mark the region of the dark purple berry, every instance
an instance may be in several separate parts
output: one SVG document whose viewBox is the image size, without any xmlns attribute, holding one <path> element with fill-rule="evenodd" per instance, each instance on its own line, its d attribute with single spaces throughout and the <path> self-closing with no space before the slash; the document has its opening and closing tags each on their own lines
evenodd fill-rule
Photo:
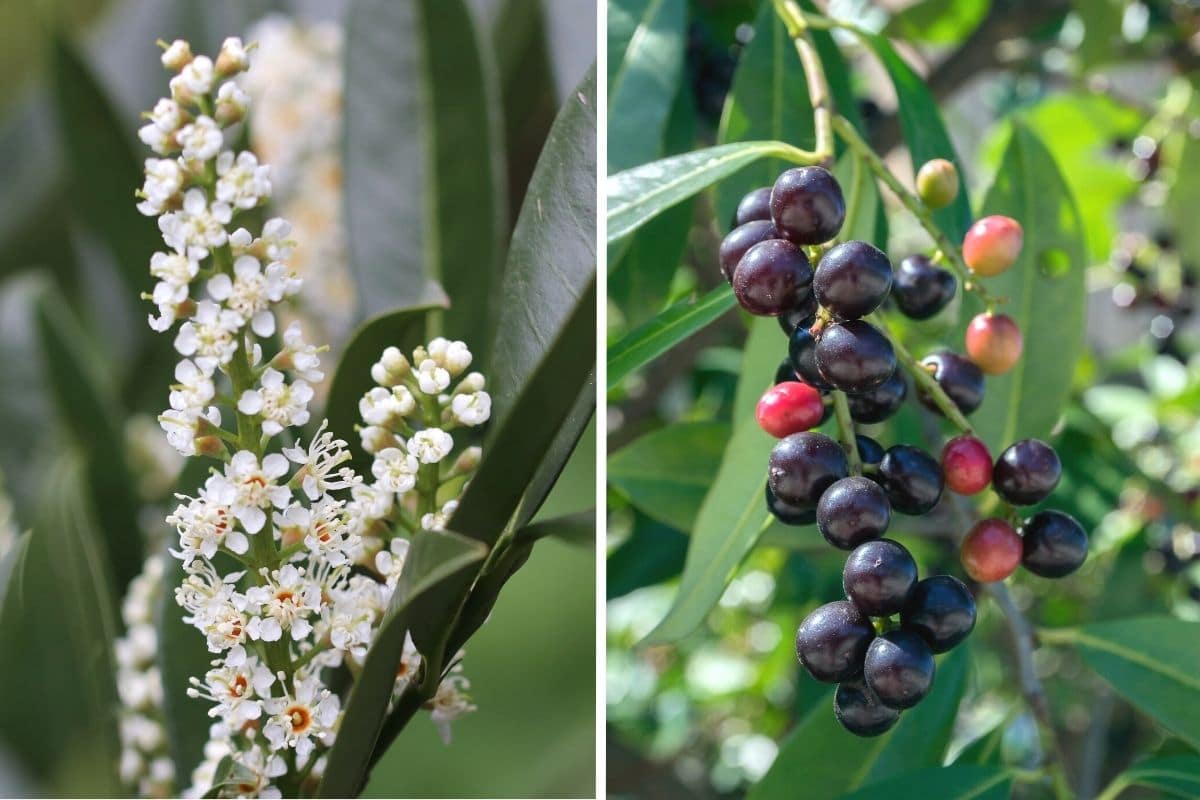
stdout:
<svg viewBox="0 0 1200 800">
<path fill-rule="evenodd" d="M 976 621 L 976 605 L 973 597 L 965 584 L 951 575 L 938 575 L 924 579 L 917 584 L 901 614 L 901 622 L 904 628 L 920 633 L 935 654 L 948 651 L 967 638 L 973 629 Z"/>
<path fill-rule="evenodd" d="M 793 168 L 781 173 L 773 187 L 770 198 L 771 216 L 781 235 L 798 244 L 819 244 L 834 238 L 842 227 L 846 211 L 844 198 L 839 184 L 832 174 L 819 166 Z"/>
<path fill-rule="evenodd" d="M 855 678 L 861 674 L 864 658 L 875 632 L 870 620 L 849 601 L 835 601 L 818 607 L 805 618 L 798 629 L 795 642 L 797 656 L 803 665 L 816 680 L 828 682 L 838 682 Z"/>
<path fill-rule="evenodd" d="M 808 294 L 813 272 L 806 256 L 796 245 L 781 239 L 770 239 L 753 245 L 739 261 L 733 275 L 732 283 L 735 296 L 744 309 L 753 314 L 767 316 L 779 316 L 801 303 Z"/>
<path fill-rule="evenodd" d="M 862 681 L 853 681 L 840 683 L 835 693 L 834 704 L 835 717 L 846 730 L 860 737 L 870 737 L 880 735 L 893 727 L 900 717 L 900 712 L 882 704 Z"/>
<path fill-rule="evenodd" d="M 1072 573 L 1085 562 L 1088 551 L 1088 535 L 1079 522 L 1069 515 L 1055 510 L 1043 510 L 1029 518 L 1021 529 L 1023 545 L 1022 564 L 1034 574 L 1049 578 L 1058 578 Z"/>
<path fill-rule="evenodd" d="M 799 379 L 792 367 L 790 359 L 784 359 L 778 367 L 775 375 L 774 384 L 777 385 L 781 383 L 795 381 Z"/>
<path fill-rule="evenodd" d="M 881 422 L 889 418 L 899 410 L 907 396 L 907 385 L 900 371 L 896 370 L 893 375 L 876 388 L 863 393 L 848 395 L 848 405 L 852 418 L 857 422 L 867 424 Z"/>
<path fill-rule="evenodd" d="M 772 190 L 771 186 L 754 189 L 743 196 L 736 210 L 734 218 L 734 227 L 741 226 L 752 221 L 771 220 L 771 212 L 770 199 Z"/>
<path fill-rule="evenodd" d="M 912 515 L 926 514 L 936 505 L 942 494 L 944 483 L 939 463 L 931 455 L 917 447 L 908 445 L 895 445 L 887 450 L 880 464 L 876 479 L 884 489 L 894 511 Z"/>
<path fill-rule="evenodd" d="M 795 372 L 801 379 L 822 391 L 828 391 L 832 388 L 821 375 L 815 360 L 816 340 L 806 326 L 796 327 L 789 339 L 789 359 Z"/>
<path fill-rule="evenodd" d="M 1048 497 L 1057 485 L 1061 477 L 1061 462 L 1053 448 L 1038 439 L 1025 439 L 1011 445 L 1001 453 L 993 468 L 992 485 L 1001 498 L 1015 505 L 1031 505 Z"/>
<path fill-rule="evenodd" d="M 862 320 L 853 320 L 834 324 L 824 330 L 816 345 L 814 355 L 820 373 L 829 384 L 836 388 L 849 393 L 863 393 L 878 387 L 894 374 L 896 367 L 896 358 L 891 343 L 877 328 Z"/>
<path fill-rule="evenodd" d="M 936 266 L 927 256 L 918 254 L 904 259 L 895 273 L 892 289 L 892 296 L 902 313 L 915 320 L 923 320 L 933 317 L 948 304 L 956 292 L 957 282 L 953 274 Z"/>
<path fill-rule="evenodd" d="M 967 358 L 949 351 L 943 351 L 926 356 L 920 364 L 930 370 L 936 381 L 964 415 L 969 415 L 982 404 L 984 397 L 984 376 L 979 367 Z M 921 391 L 920 398 L 926 406 L 937 413 L 942 413 L 927 395 Z"/>
<path fill-rule="evenodd" d="M 814 272 L 813 293 L 820 304 L 841 319 L 859 319 L 877 308 L 887 295 L 892 285 L 892 269 L 886 254 L 867 243 L 860 241 L 849 241 L 835 246 L 822 257 Z"/>
<path fill-rule="evenodd" d="M 884 450 L 880 444 L 875 440 L 859 433 L 856 437 L 857 447 L 860 459 L 864 465 L 878 465 L 881 461 L 884 455 Z"/>
<path fill-rule="evenodd" d="M 849 556 L 843 570 L 843 587 L 848 598 L 865 614 L 872 617 L 883 617 L 898 613 L 903 609 L 918 580 L 917 565 L 908 550 L 896 542 L 885 538 L 860 544 Z"/>
<path fill-rule="evenodd" d="M 936 670 L 933 654 L 923 638 L 915 632 L 900 627 L 877 637 L 869 645 L 863 667 L 863 675 L 866 684 L 884 705 L 897 709 L 907 709 L 917 704 L 931 690 Z"/>
<path fill-rule="evenodd" d="M 783 332 L 790 336 L 800 327 L 807 329 L 811 327 L 815 321 L 815 315 L 818 309 L 817 301 L 809 292 L 797 306 L 782 314 L 777 318 Z"/>
<path fill-rule="evenodd" d="M 816 510 L 812 507 L 805 508 L 787 503 L 776 497 L 768 484 L 765 493 L 767 508 L 774 517 L 784 524 L 796 526 L 811 525 L 816 520 Z"/>
<path fill-rule="evenodd" d="M 817 508 L 817 526 L 824 538 L 831 544 L 841 549 L 850 550 L 867 541 L 881 537 L 886 531 L 890 521 L 890 506 L 885 493 L 876 483 L 862 476 L 843 477 L 832 485 L 821 495 Z"/>
<path fill-rule="evenodd" d="M 794 506 L 811 508 L 815 507 L 826 489 L 848 474 L 848 462 L 845 453 L 839 444 L 824 434 L 808 431 L 791 435 L 780 440 L 773 449 L 770 456 L 768 479 L 770 488 L 778 498 Z"/>
<path fill-rule="evenodd" d="M 759 220 L 745 223 L 736 228 L 724 237 L 719 248 L 719 262 L 722 274 L 728 282 L 732 282 L 734 273 L 738 264 L 751 247 L 765 241 L 779 238 L 773 224 L 768 220 Z"/>
</svg>

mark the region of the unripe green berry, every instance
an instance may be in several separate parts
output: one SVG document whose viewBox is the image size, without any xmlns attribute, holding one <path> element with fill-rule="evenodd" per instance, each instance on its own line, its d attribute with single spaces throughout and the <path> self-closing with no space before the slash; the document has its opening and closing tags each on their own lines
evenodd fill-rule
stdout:
<svg viewBox="0 0 1200 800">
<path fill-rule="evenodd" d="M 959 179 L 956 167 L 953 163 L 945 159 L 938 158 L 926 162 L 919 170 L 916 177 L 916 189 L 921 200 L 928 208 L 936 210 L 948 206 L 956 198 L 959 188 Z"/>
</svg>

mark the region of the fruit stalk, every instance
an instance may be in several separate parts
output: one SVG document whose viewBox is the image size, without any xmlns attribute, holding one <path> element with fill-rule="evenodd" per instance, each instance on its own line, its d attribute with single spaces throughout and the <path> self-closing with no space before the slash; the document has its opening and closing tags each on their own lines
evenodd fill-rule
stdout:
<svg viewBox="0 0 1200 800">
<path fill-rule="evenodd" d="M 862 461 L 858 450 L 853 422 L 850 412 L 846 394 L 839 390 L 833 390 L 831 394 L 841 443 L 847 455 L 850 474 L 855 475 L 862 475 Z"/>
<path fill-rule="evenodd" d="M 831 95 L 823 66 L 809 32 L 809 23 L 805 13 L 793 0 L 775 0 L 776 10 L 794 43 L 804 71 L 814 118 L 815 144 L 815 153 L 819 158 L 818 164 L 829 167 L 834 154 L 833 129 L 833 109 Z"/>
<path fill-rule="evenodd" d="M 897 359 L 910 375 L 920 390 L 924 391 L 947 419 L 964 434 L 975 435 L 972 427 L 960 410 L 933 377 L 912 355 L 889 328 L 885 319 L 879 313 L 871 314 L 871 320 L 887 337 L 893 346 Z"/>
</svg>

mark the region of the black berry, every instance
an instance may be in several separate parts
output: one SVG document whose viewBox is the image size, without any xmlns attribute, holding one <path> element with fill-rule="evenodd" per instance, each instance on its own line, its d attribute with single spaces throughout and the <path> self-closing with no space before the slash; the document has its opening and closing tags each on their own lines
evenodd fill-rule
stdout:
<svg viewBox="0 0 1200 800">
<path fill-rule="evenodd" d="M 796 374 L 806 382 L 823 391 L 828 391 L 832 388 L 821 374 L 816 363 L 815 354 L 817 342 L 808 329 L 802 326 L 795 329 L 789 339 L 789 359 Z"/>
<path fill-rule="evenodd" d="M 865 655 L 876 632 L 870 620 L 849 601 L 836 601 L 820 606 L 809 614 L 798 628 L 795 643 L 797 656 L 803 665 L 815 679 L 827 682 L 837 682 L 852 679 L 861 674 Z"/>
<path fill-rule="evenodd" d="M 878 465 L 881 461 L 884 455 L 884 450 L 880 444 L 875 440 L 859 433 L 856 437 L 856 443 L 860 459 L 864 465 Z"/>
<path fill-rule="evenodd" d="M 753 245 L 739 261 L 733 275 L 733 290 L 738 301 L 749 313 L 766 316 L 777 316 L 793 308 L 801 302 L 809 292 L 813 272 L 806 256 L 796 245 L 781 239 L 770 239 Z"/>
<path fill-rule="evenodd" d="M 880 305 L 891 289 L 893 277 L 890 262 L 884 253 L 866 242 L 850 241 L 835 246 L 822 257 L 814 272 L 813 292 L 819 303 L 841 319 L 858 319 L 868 314 Z"/>
<path fill-rule="evenodd" d="M 770 202 L 772 187 L 768 186 L 755 189 L 746 194 L 739 203 L 734 216 L 734 227 L 741 226 L 752 221 L 771 220 L 771 209 Z"/>
<path fill-rule="evenodd" d="M 853 734 L 864 737 L 878 736 L 893 727 L 900 717 L 900 712 L 882 704 L 862 681 L 853 681 L 840 683 L 835 693 L 834 704 L 835 717 L 843 727 Z"/>
<path fill-rule="evenodd" d="M 876 637 L 869 645 L 863 667 L 864 681 L 883 704 L 896 709 L 907 709 L 917 704 L 931 689 L 935 674 L 935 664 L 932 651 L 920 635 L 904 628 L 899 628 Z"/>
<path fill-rule="evenodd" d="M 732 282 L 737 265 L 751 247 L 765 241 L 779 238 L 773 224 L 768 220 L 757 220 L 740 225 L 725 236 L 721 243 L 718 254 L 721 271 L 727 282 Z"/>
<path fill-rule="evenodd" d="M 770 202 L 772 218 L 781 235 L 798 244 L 819 244 L 834 238 L 842 227 L 846 211 L 844 198 L 839 184 L 832 174 L 819 166 L 792 168 L 782 173 L 772 188 Z"/>
<path fill-rule="evenodd" d="M 934 316 L 948 304 L 956 292 L 957 281 L 953 274 L 934 265 L 928 257 L 918 254 L 904 259 L 895 273 L 892 289 L 892 296 L 902 313 L 912 319 L 924 320 Z"/>
<path fill-rule="evenodd" d="M 784 359 L 777 369 L 774 380 L 774 384 L 777 385 L 781 383 L 795 381 L 799 379 L 792 367 L 790 359 Z"/>
<path fill-rule="evenodd" d="M 838 389 L 851 393 L 863 393 L 880 386 L 896 371 L 896 358 L 891 343 L 877 328 L 862 320 L 852 320 L 832 325 L 823 331 L 814 350 L 815 361 L 821 374 L 829 384 Z"/>
<path fill-rule="evenodd" d="M 938 575 L 924 579 L 917 584 L 901 614 L 901 622 L 904 628 L 918 632 L 936 654 L 948 651 L 967 638 L 974 627 L 976 619 L 976 605 L 973 597 L 965 584 L 950 575 Z"/>
<path fill-rule="evenodd" d="M 883 617 L 898 613 L 904 608 L 918 580 L 917 565 L 908 550 L 896 542 L 885 538 L 860 544 L 849 556 L 843 570 L 843 587 L 848 598 L 865 614 L 872 617 Z"/>
<path fill-rule="evenodd" d="M 768 479 L 770 488 L 778 498 L 793 506 L 814 508 L 826 489 L 848 474 L 848 463 L 845 453 L 839 444 L 824 434 L 808 431 L 782 438 L 774 447 L 770 456 Z"/>
<path fill-rule="evenodd" d="M 1022 528 L 1023 546 L 1022 564 L 1033 573 L 1043 577 L 1056 578 L 1070 574 L 1080 567 L 1086 559 L 1088 551 L 1088 535 L 1079 522 L 1069 515 L 1055 510 L 1045 510 L 1039 512 L 1027 520 Z"/>
<path fill-rule="evenodd" d="M 881 537 L 886 531 L 890 521 L 890 506 L 885 493 L 876 483 L 862 476 L 843 477 L 833 484 L 821 495 L 817 508 L 817 526 L 824 538 L 836 547 L 846 550 L 850 550 L 867 541 Z"/>
<path fill-rule="evenodd" d="M 815 315 L 818 309 L 817 301 L 809 292 L 799 304 L 777 318 L 781 328 L 786 335 L 792 335 L 798 327 L 811 328 L 815 320 Z"/>
<path fill-rule="evenodd" d="M 930 370 L 936 381 L 964 415 L 969 415 L 982 404 L 984 397 L 984 377 L 980 368 L 967 358 L 949 351 L 943 351 L 926 356 L 920 364 Z M 923 391 L 920 398 L 926 406 L 937 413 L 942 413 Z"/>
<path fill-rule="evenodd" d="M 899 410 L 907 396 L 907 385 L 900 371 L 896 370 L 888 379 L 873 389 L 862 393 L 848 395 L 848 406 L 852 417 L 855 421 L 866 424 L 881 422 L 889 418 Z"/>
<path fill-rule="evenodd" d="M 1005 500 L 1016 505 L 1030 505 L 1047 498 L 1057 485 L 1061 476 L 1061 462 L 1053 448 L 1038 439 L 1025 439 L 1010 445 L 1000 456 L 993 467 L 992 484 L 997 493 Z"/>
<path fill-rule="evenodd" d="M 776 519 L 785 524 L 796 526 L 811 525 L 816 520 L 816 509 L 812 507 L 806 507 L 796 506 L 785 502 L 776 497 L 768 484 L 765 492 L 766 504 L 769 511 Z"/>
<path fill-rule="evenodd" d="M 917 447 L 906 445 L 895 445 L 887 450 L 880 463 L 877 479 L 885 491 L 893 509 L 902 513 L 913 515 L 925 514 L 935 506 L 940 498 L 944 485 L 943 477 L 938 462 L 929 454 Z"/>
</svg>

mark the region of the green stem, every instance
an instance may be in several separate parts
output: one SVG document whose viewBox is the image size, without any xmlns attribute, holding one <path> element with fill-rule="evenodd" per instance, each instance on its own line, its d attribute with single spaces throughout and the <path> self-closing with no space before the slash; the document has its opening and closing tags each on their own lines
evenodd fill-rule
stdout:
<svg viewBox="0 0 1200 800">
<path fill-rule="evenodd" d="M 808 16 L 793 0 L 775 0 L 776 12 L 784 23 L 789 35 L 793 40 L 805 74 L 814 121 L 816 163 L 827 166 L 831 163 L 834 154 L 832 97 L 822 63 L 809 32 L 810 24 Z"/>
<path fill-rule="evenodd" d="M 974 430 L 961 411 L 928 371 L 917 361 L 892 331 L 879 313 L 874 313 L 870 319 L 882 331 L 892 344 L 897 359 L 914 380 L 919 390 L 925 392 L 943 415 L 963 433 L 974 436 Z"/>
<path fill-rule="evenodd" d="M 851 475 L 862 475 L 862 461 L 858 450 L 854 427 L 849 408 L 846 394 L 839 390 L 834 390 L 832 394 L 834 410 L 841 443 L 847 455 Z"/>
<path fill-rule="evenodd" d="M 1130 781 L 1123 775 L 1118 775 L 1113 780 L 1102 792 L 1095 797 L 1095 800 L 1116 800 L 1123 791 L 1131 785 Z"/>
</svg>

